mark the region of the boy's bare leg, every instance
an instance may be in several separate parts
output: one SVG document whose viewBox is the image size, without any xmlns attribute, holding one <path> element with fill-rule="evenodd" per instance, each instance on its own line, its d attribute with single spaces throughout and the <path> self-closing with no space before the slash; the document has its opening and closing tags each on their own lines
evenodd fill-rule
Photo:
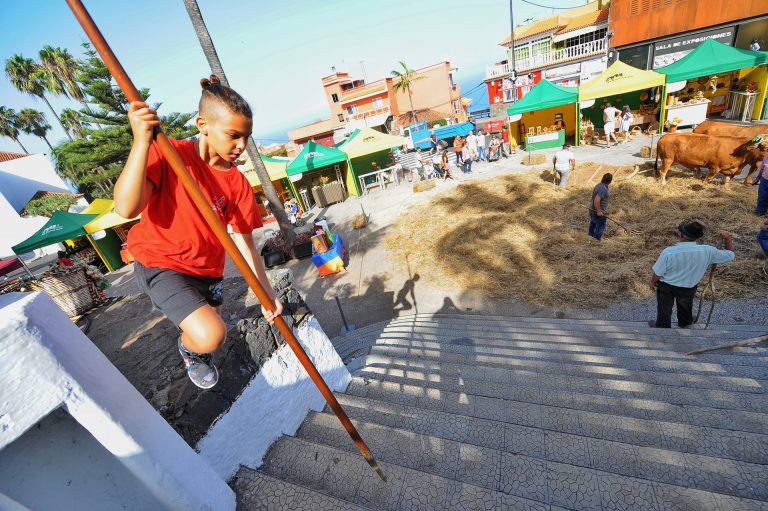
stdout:
<svg viewBox="0 0 768 511">
<path fill-rule="evenodd" d="M 226 338 L 226 326 L 221 317 L 221 306 L 203 305 L 188 316 L 181 322 L 179 326 L 182 331 L 182 341 L 185 347 L 192 352 L 202 354 L 211 353 L 221 346 Z"/>
</svg>

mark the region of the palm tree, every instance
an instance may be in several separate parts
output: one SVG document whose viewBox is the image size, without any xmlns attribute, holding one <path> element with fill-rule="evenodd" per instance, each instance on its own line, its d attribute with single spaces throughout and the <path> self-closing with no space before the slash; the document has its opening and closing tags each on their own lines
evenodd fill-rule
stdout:
<svg viewBox="0 0 768 511">
<path fill-rule="evenodd" d="M 18 113 L 19 128 L 25 133 L 34 135 L 44 140 L 51 150 L 53 150 L 53 148 L 46 136 L 47 132 L 50 131 L 51 127 L 47 122 L 43 113 L 31 108 L 25 108 Z"/>
<path fill-rule="evenodd" d="M 246 149 L 248 155 L 253 165 L 265 195 L 269 202 L 271 211 L 277 220 L 281 232 L 288 246 L 292 246 L 297 237 L 282 205 L 282 201 L 278 195 L 272 183 L 253 139 L 249 138 Z M 222 84 L 229 86 L 229 84 L 196 0 L 184 0 L 184 4 L 204 53 L 211 69 L 212 73 L 218 76 Z"/>
<path fill-rule="evenodd" d="M 58 115 L 44 94 L 46 90 L 55 95 L 63 93 L 64 87 L 56 75 L 47 71 L 31 59 L 26 58 L 19 54 L 15 54 L 6 61 L 5 72 L 11 83 L 20 92 L 29 94 L 44 100 L 55 117 L 62 126 L 68 138 L 72 140 L 71 136 L 62 123 Z"/>
<path fill-rule="evenodd" d="M 80 112 L 70 108 L 66 108 L 62 110 L 60 117 L 62 122 L 67 128 L 69 130 L 74 133 L 77 138 L 85 138 L 85 129 L 88 127 L 88 123 L 84 121 Z"/>
<path fill-rule="evenodd" d="M 58 77 L 59 80 L 64 89 L 64 95 L 81 103 L 84 103 L 85 96 L 76 79 L 76 76 L 82 65 L 79 61 L 72 56 L 67 50 L 58 47 L 54 48 L 47 44 L 40 50 L 39 54 L 41 67 Z"/>
<path fill-rule="evenodd" d="M 417 122 L 412 100 L 412 88 L 413 82 L 426 78 L 422 75 L 418 75 L 413 69 L 409 69 L 403 61 L 398 62 L 402 68 L 402 71 L 392 70 L 391 73 L 395 80 L 393 84 L 393 90 L 396 92 L 403 90 L 407 92 L 410 104 L 410 109 L 414 123 Z"/>
<path fill-rule="evenodd" d="M 30 154 L 29 153 L 19 139 L 19 123 L 17 113 L 12 109 L 4 106 L 0 106 L 0 136 L 10 138 L 20 145 L 24 153 Z"/>
</svg>

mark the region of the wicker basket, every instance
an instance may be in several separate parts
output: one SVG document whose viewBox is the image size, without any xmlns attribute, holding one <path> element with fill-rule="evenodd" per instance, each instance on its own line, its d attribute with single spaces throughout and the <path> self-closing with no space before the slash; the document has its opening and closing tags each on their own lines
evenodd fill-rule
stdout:
<svg viewBox="0 0 768 511">
<path fill-rule="evenodd" d="M 46 276 L 30 283 L 31 290 L 44 292 L 70 317 L 78 316 L 98 304 L 93 292 L 91 283 L 87 277 L 83 268 L 78 268 L 70 271 L 58 273 Z"/>
</svg>

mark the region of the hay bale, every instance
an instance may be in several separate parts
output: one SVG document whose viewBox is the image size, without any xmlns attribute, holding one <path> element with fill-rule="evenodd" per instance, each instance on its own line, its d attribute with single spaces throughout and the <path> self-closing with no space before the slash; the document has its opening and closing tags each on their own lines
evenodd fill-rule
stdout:
<svg viewBox="0 0 768 511">
<path fill-rule="evenodd" d="M 423 205 L 410 208 L 391 228 L 385 242 L 389 250 L 402 261 L 404 273 L 406 255 L 411 268 L 438 287 L 476 293 L 489 299 L 507 300 L 512 299 L 536 305 L 586 307 L 604 307 L 627 298 L 650 298 L 654 295 L 647 289 L 647 276 L 661 250 L 677 241 L 675 228 L 681 221 L 696 218 L 708 227 L 704 243 L 719 245 L 718 229 L 728 229 L 733 233 L 737 257 L 733 262 L 718 266 L 716 278 L 719 299 L 766 294 L 768 282 L 754 271 L 762 261 L 757 260 L 754 241 L 755 221 L 753 191 L 746 188 L 705 185 L 689 174 L 677 172 L 664 188 L 648 174 L 638 173 L 631 179 L 613 180 L 609 215 L 630 229 L 640 231 L 642 235 L 632 236 L 610 223 L 600 243 L 587 236 L 588 218 L 585 207 L 594 184 L 585 182 L 595 169 L 577 167 L 566 190 L 543 181 L 534 170 L 528 175 L 508 175 L 445 190 Z M 636 169 L 604 166 L 602 171 L 631 175 Z M 434 222 L 443 216 L 452 218 L 452 222 Z"/>
<path fill-rule="evenodd" d="M 361 229 L 367 226 L 368 222 L 368 219 L 366 215 L 361 213 L 354 217 L 352 221 L 352 225 L 353 229 Z"/>
<path fill-rule="evenodd" d="M 546 155 L 539 153 L 531 153 L 525 155 L 522 162 L 525 165 L 537 165 L 541 164 L 546 163 L 547 160 Z"/>
<path fill-rule="evenodd" d="M 647 146 L 643 146 L 640 151 L 641 157 L 646 158 L 655 158 L 656 156 L 656 147 Z"/>
<path fill-rule="evenodd" d="M 413 192 L 422 192 L 436 187 L 436 179 L 428 179 L 430 180 L 421 181 L 413 184 Z"/>
</svg>

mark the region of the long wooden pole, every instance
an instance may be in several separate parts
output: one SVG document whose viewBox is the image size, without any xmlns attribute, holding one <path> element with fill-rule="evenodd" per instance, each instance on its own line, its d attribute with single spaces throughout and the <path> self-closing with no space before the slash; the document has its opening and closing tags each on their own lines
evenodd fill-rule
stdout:
<svg viewBox="0 0 768 511">
<path fill-rule="evenodd" d="M 696 350 L 685 353 L 685 355 L 696 355 L 716 350 L 747 346 L 768 341 L 768 335 L 764 335 L 742 341 L 718 345 L 706 348 Z"/>
<path fill-rule="evenodd" d="M 208 203 L 197 184 L 187 171 L 185 165 L 165 134 L 159 128 L 155 130 L 155 143 L 217 238 L 241 273 L 260 302 L 267 309 L 274 312 L 275 306 L 250 267 L 230 237 L 224 225 Z M 339 419 L 366 461 L 374 469 L 381 479 L 386 481 L 386 477 L 366 444 L 335 397 L 283 318 L 279 315 L 275 320 L 275 324 L 327 402 Z M 144 101 L 116 57 L 88 12 L 80 0 L 66 0 L 69 7 L 86 33 L 112 75 L 129 101 Z"/>
</svg>

